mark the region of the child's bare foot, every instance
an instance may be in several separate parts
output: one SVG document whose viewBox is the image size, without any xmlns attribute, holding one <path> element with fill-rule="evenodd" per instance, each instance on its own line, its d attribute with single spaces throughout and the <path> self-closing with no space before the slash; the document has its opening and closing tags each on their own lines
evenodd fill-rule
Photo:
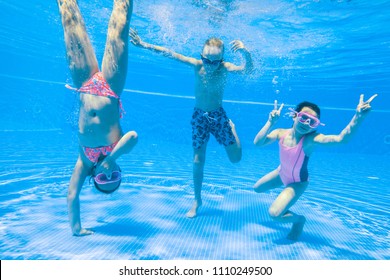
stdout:
<svg viewBox="0 0 390 280">
<path fill-rule="evenodd" d="M 193 218 L 197 216 L 197 212 L 199 208 L 202 204 L 202 202 L 194 201 L 192 208 L 187 212 L 186 217 L 189 218 Z"/>
<path fill-rule="evenodd" d="M 95 234 L 94 233 L 92 230 L 82 228 L 79 232 L 73 232 L 73 235 L 76 236 L 83 236 Z"/>
<path fill-rule="evenodd" d="M 301 234 L 303 230 L 304 225 L 306 221 L 306 219 L 303 215 L 301 219 L 301 220 L 293 224 L 292 228 L 290 232 L 287 237 L 287 239 L 293 240 L 297 240 Z"/>
</svg>

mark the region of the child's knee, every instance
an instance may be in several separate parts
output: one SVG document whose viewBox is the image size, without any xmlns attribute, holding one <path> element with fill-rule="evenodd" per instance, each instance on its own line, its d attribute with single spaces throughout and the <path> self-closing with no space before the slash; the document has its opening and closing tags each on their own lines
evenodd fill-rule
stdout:
<svg viewBox="0 0 390 280">
<path fill-rule="evenodd" d="M 230 161 L 233 163 L 237 163 L 241 161 L 242 157 L 242 153 L 240 152 L 234 155 L 229 157 Z"/>
<path fill-rule="evenodd" d="M 198 165 L 203 166 L 205 163 L 206 158 L 206 154 L 205 151 L 198 151 L 194 153 L 193 159 L 193 163 L 194 165 Z"/>
<path fill-rule="evenodd" d="M 138 135 L 136 131 L 131 131 L 130 134 L 130 139 L 136 142 L 138 141 Z"/>
<path fill-rule="evenodd" d="M 261 193 L 262 191 L 261 186 L 259 186 L 255 184 L 253 187 L 253 190 L 257 193 Z"/>
<path fill-rule="evenodd" d="M 282 215 L 282 214 L 281 210 L 274 206 L 271 206 L 268 211 L 269 215 L 272 219 L 276 219 L 276 220 L 280 218 Z"/>
<path fill-rule="evenodd" d="M 138 142 L 138 135 L 136 131 L 131 131 L 127 133 L 126 133 L 124 137 L 123 138 L 124 141 L 125 139 L 125 143 L 130 143 L 132 147 L 133 146 Z"/>
<path fill-rule="evenodd" d="M 205 161 L 204 157 L 200 156 L 196 156 L 195 158 L 194 156 L 193 163 L 194 167 L 203 167 L 205 163 Z"/>
<path fill-rule="evenodd" d="M 235 147 L 235 149 L 233 150 L 228 150 L 228 154 L 229 160 L 233 163 L 237 163 L 241 161 L 242 157 L 242 149 L 240 148 Z"/>
</svg>

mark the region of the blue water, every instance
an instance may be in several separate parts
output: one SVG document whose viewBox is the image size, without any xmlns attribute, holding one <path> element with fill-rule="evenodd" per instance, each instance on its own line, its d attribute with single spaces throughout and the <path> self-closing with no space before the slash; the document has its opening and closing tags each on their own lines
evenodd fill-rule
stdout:
<svg viewBox="0 0 390 280">
<path fill-rule="evenodd" d="M 136 1 L 131 24 L 145 41 L 166 46 L 186 55 L 198 57 L 205 39 L 210 36 L 219 36 L 227 43 L 234 39 L 241 39 L 252 53 L 257 71 L 246 77 L 230 75 L 226 88 L 224 108 L 235 123 L 243 146 L 243 160 L 237 164 L 230 164 L 223 148 L 212 138 L 208 145 L 203 192 L 204 206 L 198 218 L 190 220 L 183 217 L 192 202 L 192 156 L 190 119 L 194 103 L 193 94 L 194 76 L 191 68 L 153 53 L 130 46 L 128 76 L 122 99 L 127 113 L 122 122 L 124 130 L 137 130 L 140 140 L 133 152 L 119 160 L 125 176 L 123 184 L 117 193 L 108 196 L 97 193 L 87 181 L 80 196 L 83 226 L 96 230 L 96 235 L 80 238 L 73 237 L 69 229 L 66 205 L 67 187 L 77 155 L 77 96 L 65 89 L 64 84 L 71 81 L 66 62 L 62 29 L 55 1 L 0 1 L 0 85 L 1 90 L 0 159 L 0 259 L 324 259 L 390 259 L 390 125 L 390 27 L 390 1 L 222 1 L 157 0 Z M 348 145 L 318 149 L 313 155 L 309 164 L 311 182 L 307 191 L 292 209 L 308 218 L 299 242 L 288 242 L 285 238 L 290 226 L 274 223 L 267 215 L 268 208 L 281 189 L 262 194 L 253 193 L 252 187 L 256 180 L 278 165 L 277 147 L 255 148 L 251 142 L 265 121 L 275 99 L 292 106 L 303 100 L 309 100 L 319 104 L 322 110 L 323 134 L 338 134 L 354 114 L 360 93 L 379 95 L 373 103 L 373 110 Z M 99 60 L 103 55 L 106 30 L 113 1 L 78 1 Z M 239 63 L 239 57 L 227 51 L 225 60 Z M 287 117 L 281 119 L 279 126 L 288 127 L 291 122 Z"/>
</svg>

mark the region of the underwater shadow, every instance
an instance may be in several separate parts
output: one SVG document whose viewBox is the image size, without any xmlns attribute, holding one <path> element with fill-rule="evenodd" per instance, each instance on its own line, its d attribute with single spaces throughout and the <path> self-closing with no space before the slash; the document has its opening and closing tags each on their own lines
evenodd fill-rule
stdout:
<svg viewBox="0 0 390 280">
<path fill-rule="evenodd" d="M 129 220 L 124 221 L 108 223 L 107 221 L 104 225 L 97 226 L 92 229 L 97 233 L 104 234 L 110 236 L 132 236 L 142 238 L 149 237 L 156 234 L 157 230 L 149 224 L 143 223 L 139 223 Z"/>
<path fill-rule="evenodd" d="M 336 246 L 328 241 L 325 237 L 317 235 L 312 234 L 304 231 L 300 237 L 296 240 L 289 240 L 287 237 L 288 231 L 285 236 L 277 239 L 272 240 L 272 243 L 278 245 L 292 245 L 296 243 L 311 244 L 318 250 L 324 247 L 330 248 L 336 250 L 331 257 L 326 259 L 337 260 L 372 260 L 376 258 L 365 255 L 355 251 L 350 250 Z M 281 230 L 286 229 L 276 225 L 271 228 L 277 228 Z"/>
<path fill-rule="evenodd" d="M 335 250 L 335 254 L 329 259 L 344 260 L 356 259 L 359 260 L 371 260 L 376 258 L 368 256 L 358 252 L 358 250 L 354 251 L 343 248 L 336 246 L 330 242 L 327 238 L 321 235 L 314 235 L 309 232 L 303 231 L 302 235 L 296 240 L 291 240 L 286 237 L 291 229 L 287 226 L 279 223 L 275 223 L 271 221 L 262 222 L 261 225 L 271 229 L 276 230 L 283 232 L 283 236 L 276 239 L 272 239 L 271 242 L 276 245 L 292 245 L 296 243 L 310 244 L 314 247 L 319 250 L 323 247 L 331 248 Z"/>
<path fill-rule="evenodd" d="M 224 213 L 224 211 L 217 209 L 208 208 L 206 209 L 202 209 L 198 212 L 197 217 L 197 218 L 202 217 L 222 217 Z"/>
<path fill-rule="evenodd" d="M 297 241 L 299 241 L 310 244 L 325 246 L 336 250 L 337 252 L 332 259 L 343 260 L 348 260 L 352 259 L 357 260 L 371 260 L 375 259 L 375 258 L 353 251 L 343 248 L 338 247 L 333 244 L 332 244 L 325 238 L 321 236 L 313 235 L 312 234 L 303 232 L 301 238 Z"/>
</svg>

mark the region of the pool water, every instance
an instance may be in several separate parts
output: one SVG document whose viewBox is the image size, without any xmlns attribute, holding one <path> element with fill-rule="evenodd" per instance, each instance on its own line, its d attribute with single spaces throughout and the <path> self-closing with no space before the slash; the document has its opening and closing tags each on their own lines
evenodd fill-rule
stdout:
<svg viewBox="0 0 390 280">
<path fill-rule="evenodd" d="M 262 194 L 253 193 L 252 187 L 254 180 L 277 165 L 274 151 L 247 151 L 239 165 L 226 164 L 226 156 L 217 145 L 208 150 L 209 160 L 206 166 L 204 190 L 204 205 L 197 219 L 186 219 L 185 214 L 192 202 L 190 150 L 187 145 L 176 145 L 174 150 L 168 143 L 141 143 L 129 158 L 119 161 L 125 173 L 123 183 L 119 191 L 111 195 L 99 194 L 90 184 L 86 183 L 81 195 L 82 218 L 84 226 L 96 230 L 94 235 L 78 239 L 71 235 L 67 220 L 66 195 L 69 178 L 76 156 L 76 148 L 64 154 L 60 146 L 41 150 L 36 142 L 27 144 L 23 150 L 10 147 L 3 152 L 8 160 L 2 160 L 1 171 L 1 251 L 2 259 L 142 259 L 166 260 L 179 259 L 207 260 L 216 259 L 295 259 L 306 260 L 337 259 L 389 259 L 389 224 L 388 213 L 389 193 L 384 191 L 390 183 L 385 174 L 389 167 L 388 160 L 384 156 L 351 154 L 344 155 L 342 161 L 338 154 L 328 153 L 318 154 L 313 158 L 311 182 L 308 190 L 293 208 L 296 212 L 304 214 L 308 220 L 299 242 L 288 241 L 285 237 L 289 230 L 289 226 L 275 223 L 268 217 L 268 207 L 281 189 Z M 41 132 L 34 134 L 36 138 L 59 140 L 65 136 L 59 132 Z M 21 132 L 17 138 L 25 136 L 26 132 Z M 376 162 L 376 167 L 365 162 Z"/>
<path fill-rule="evenodd" d="M 241 38 L 253 55 L 256 71 L 250 76 L 230 76 L 225 93 L 224 107 L 236 126 L 244 150 L 241 163 L 231 165 L 223 148 L 212 137 L 208 145 L 203 190 L 203 206 L 196 220 L 184 217 L 193 202 L 191 129 L 190 120 L 194 103 L 193 94 L 194 79 L 192 69 L 161 56 L 130 46 L 129 51 L 129 71 L 122 100 L 126 111 L 122 124 L 125 130 L 137 130 L 140 141 L 131 153 L 118 160 L 125 175 L 120 189 L 112 195 L 99 194 L 87 180 L 81 193 L 81 215 L 83 226 L 94 229 L 94 235 L 81 238 L 73 237 L 68 224 L 66 197 L 69 181 L 77 156 L 77 96 L 63 86 L 71 81 L 66 62 L 61 25 L 55 1 L 19 1 L 15 3 L 0 0 L 0 51 L 2 62 L 0 66 L 1 107 L 0 142 L 0 259 L 92 259 L 170 260 L 177 259 L 206 260 L 341 260 L 390 259 L 390 130 L 389 61 L 390 32 L 388 28 L 390 1 L 277 1 L 171 1 L 136 1 L 131 25 L 136 28 L 145 41 L 166 46 L 187 55 L 198 56 L 204 40 L 210 36 L 219 36 L 226 42 Z M 307 223 L 299 240 L 293 243 L 285 238 L 291 225 L 274 223 L 268 215 L 268 209 L 282 188 L 260 194 L 253 192 L 253 184 L 262 176 L 279 166 L 277 145 L 261 148 L 253 147 L 253 138 L 264 123 L 275 99 L 289 106 L 308 100 L 318 103 L 322 109 L 323 133 L 338 134 L 353 116 L 361 92 L 367 97 L 375 93 L 380 94 L 373 103 L 373 110 L 347 145 L 318 149 L 312 156 L 309 163 L 310 183 L 308 189 L 292 209 L 307 216 Z M 78 1 L 99 60 L 103 53 L 106 29 L 113 1 Z M 239 64 L 239 56 L 227 51 L 225 59 Z M 278 125 L 288 128 L 292 121 L 284 115 Z"/>
</svg>

